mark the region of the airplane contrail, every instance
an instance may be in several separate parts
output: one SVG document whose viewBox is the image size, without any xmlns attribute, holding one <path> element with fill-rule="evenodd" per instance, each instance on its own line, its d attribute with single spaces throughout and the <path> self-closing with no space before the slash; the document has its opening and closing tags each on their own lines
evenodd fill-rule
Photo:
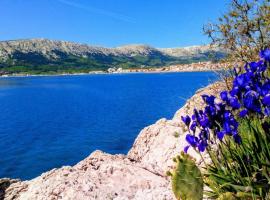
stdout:
<svg viewBox="0 0 270 200">
<path fill-rule="evenodd" d="M 109 11 L 102 9 L 97 8 L 89 6 L 87 6 L 73 2 L 66 0 L 56 0 L 59 2 L 66 5 L 80 9 L 84 10 L 88 12 L 104 15 L 115 19 L 127 22 L 134 23 L 135 23 L 135 20 L 133 18 L 117 13 Z"/>
</svg>

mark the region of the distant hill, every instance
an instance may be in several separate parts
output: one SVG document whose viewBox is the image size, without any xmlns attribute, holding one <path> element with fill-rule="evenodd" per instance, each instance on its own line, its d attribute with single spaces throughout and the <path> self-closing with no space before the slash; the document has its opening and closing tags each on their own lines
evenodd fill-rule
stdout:
<svg viewBox="0 0 270 200">
<path fill-rule="evenodd" d="M 0 42 L 0 69 L 1 73 L 31 73 L 35 74 L 46 73 L 61 73 L 65 72 L 70 73 L 96 71 L 104 71 L 112 67 L 120 67 L 124 69 L 133 68 L 161 67 L 173 64 L 183 64 L 202 61 L 209 61 L 211 58 L 218 59 L 222 58 L 225 54 L 224 52 L 218 49 L 212 50 L 207 46 L 198 46 L 179 48 L 155 48 L 145 45 L 129 45 L 120 47 L 112 48 L 97 47 L 69 42 L 63 41 L 57 41 L 45 39 L 30 39 L 28 40 L 18 40 L 4 41 Z"/>
</svg>

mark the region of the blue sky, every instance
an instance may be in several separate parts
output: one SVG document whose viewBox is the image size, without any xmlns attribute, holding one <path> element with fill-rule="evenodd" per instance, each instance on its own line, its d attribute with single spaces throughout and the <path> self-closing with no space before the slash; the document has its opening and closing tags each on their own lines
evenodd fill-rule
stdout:
<svg viewBox="0 0 270 200">
<path fill-rule="evenodd" d="M 0 40 L 8 40 L 26 38 L 44 38 L 71 41 L 93 45 L 112 47 L 128 44 L 146 44 L 157 47 L 176 47 L 205 44 L 209 42 L 206 36 L 202 35 L 202 26 L 210 21 L 215 21 L 228 7 L 229 0 L 126 0 L 0 0 Z"/>
</svg>

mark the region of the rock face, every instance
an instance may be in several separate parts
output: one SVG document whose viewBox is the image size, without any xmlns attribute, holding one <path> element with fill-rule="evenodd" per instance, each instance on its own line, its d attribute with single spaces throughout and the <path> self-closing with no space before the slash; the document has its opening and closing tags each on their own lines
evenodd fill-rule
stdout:
<svg viewBox="0 0 270 200">
<path fill-rule="evenodd" d="M 6 179 L 0 179 L 0 199 L 11 200 L 30 200 L 35 199 L 39 200 L 74 199 L 78 200 L 93 199 L 106 200 L 104 199 L 127 200 L 131 199 L 142 200 L 173 200 L 174 197 L 170 188 L 170 182 L 165 174 L 168 169 L 172 168 L 172 158 L 181 152 L 185 145 L 185 129 L 183 124 L 180 119 L 182 115 L 190 114 L 195 106 L 198 108 L 202 106 L 201 94 L 215 94 L 225 87 L 222 83 L 216 83 L 198 91 L 191 99 L 187 101 L 186 105 L 176 112 L 175 116 L 170 120 L 162 119 L 156 122 L 155 124 L 145 128 L 141 131 L 128 155 L 112 155 L 104 153 L 100 151 L 95 151 L 88 157 L 74 166 L 67 166 L 49 171 L 34 179 L 27 181 L 22 181 Z M 195 152 L 189 151 L 196 159 L 198 164 L 202 164 L 199 157 Z"/>
<path fill-rule="evenodd" d="M 131 161 L 126 156 L 120 155 L 110 155 L 100 151 L 96 151 L 89 156 L 89 157 L 72 167 L 68 166 L 52 170 L 30 181 L 20 182 L 14 183 L 6 190 L 5 199 L 35 199 L 42 200 L 65 199 L 122 199 L 151 199 L 154 195 L 158 199 L 172 199 L 172 195 L 169 189 L 169 182 L 161 176 L 156 175 L 141 167 L 138 164 Z"/>
</svg>

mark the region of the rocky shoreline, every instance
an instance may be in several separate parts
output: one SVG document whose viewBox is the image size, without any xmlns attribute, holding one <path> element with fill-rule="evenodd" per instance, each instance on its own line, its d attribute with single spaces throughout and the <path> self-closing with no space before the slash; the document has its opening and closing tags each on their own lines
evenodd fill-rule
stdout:
<svg viewBox="0 0 270 200">
<path fill-rule="evenodd" d="M 172 168 L 173 164 L 172 159 L 174 157 L 182 151 L 185 145 L 185 127 L 181 120 L 181 115 L 191 114 L 195 106 L 198 108 L 203 106 L 203 102 L 201 98 L 201 94 L 217 94 L 226 86 L 222 83 L 218 82 L 197 91 L 195 95 L 189 99 L 183 107 L 177 111 L 172 119 L 159 119 L 156 123 L 145 128 L 141 131 L 127 155 L 112 155 L 99 151 L 94 151 L 91 155 L 74 166 L 65 166 L 58 169 L 54 169 L 28 181 L 13 180 L 8 178 L 0 179 L 0 199 L 9 200 L 39 200 L 74 199 L 78 200 L 93 199 L 104 200 L 108 199 L 121 200 L 127 200 L 131 199 L 142 200 L 171 200 L 175 199 L 171 190 L 170 180 L 166 175 L 166 171 Z M 191 149 L 190 153 L 196 160 L 199 165 L 203 166 L 200 156 Z"/>
</svg>

